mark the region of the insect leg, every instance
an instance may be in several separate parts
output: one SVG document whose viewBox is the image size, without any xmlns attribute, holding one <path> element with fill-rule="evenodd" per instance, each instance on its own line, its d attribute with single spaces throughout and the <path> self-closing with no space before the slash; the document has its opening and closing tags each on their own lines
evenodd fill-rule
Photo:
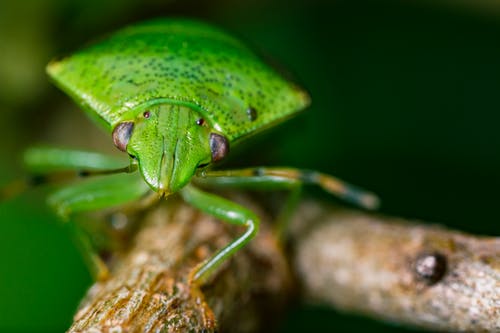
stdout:
<svg viewBox="0 0 500 333">
<path fill-rule="evenodd" d="M 99 254 L 93 246 L 90 240 L 88 235 L 82 230 L 80 226 L 71 223 L 70 231 L 78 250 L 81 254 L 86 265 L 89 269 L 90 273 L 94 280 L 99 281 L 103 281 L 109 277 L 109 271 L 108 267 Z"/>
<path fill-rule="evenodd" d="M 255 189 L 281 189 L 292 188 L 298 184 L 311 184 L 319 186 L 326 191 L 344 200 L 367 209 L 376 209 L 379 204 L 379 199 L 375 194 L 359 188 L 332 176 L 315 171 L 281 167 L 257 167 L 234 170 L 210 171 L 202 171 L 195 180 L 201 184 L 217 186 L 234 187 L 241 187 Z"/>
<path fill-rule="evenodd" d="M 134 172 L 136 167 L 135 165 L 127 165 L 127 162 L 120 159 L 99 153 L 66 149 L 47 147 L 35 147 L 27 150 L 24 154 L 24 164 L 27 170 L 33 176 L 14 181 L 0 189 L 0 201 L 13 197 L 23 192 L 32 187 L 49 182 L 58 175 L 66 171 L 73 171 L 82 176 Z"/>
<path fill-rule="evenodd" d="M 118 174 L 86 179 L 82 181 L 68 186 L 50 195 L 48 199 L 49 204 L 53 207 L 60 216 L 67 219 L 72 214 L 82 212 L 93 211 L 125 204 L 135 201 L 151 191 L 138 172 L 133 174 Z"/>
<path fill-rule="evenodd" d="M 145 195 L 150 189 L 144 182 L 139 174 L 119 174 L 102 177 L 90 178 L 64 188 L 51 195 L 48 200 L 50 204 L 63 219 L 68 220 L 71 215 L 79 213 L 97 210 L 116 206 L 133 202 Z M 72 229 L 76 244 L 80 249 L 84 259 L 87 263 L 94 278 L 101 280 L 105 278 L 108 274 L 107 267 L 93 247 L 88 237 L 76 224 Z"/>
<path fill-rule="evenodd" d="M 181 194 L 185 201 L 204 212 L 229 223 L 247 227 L 246 230 L 241 236 L 234 240 L 219 251 L 196 268 L 193 277 L 194 282 L 201 284 L 205 283 L 221 264 L 243 247 L 255 236 L 258 231 L 259 223 L 259 218 L 251 211 L 233 202 L 213 194 L 204 192 L 191 185 L 188 185 L 181 190 Z"/>
<path fill-rule="evenodd" d="M 265 175 L 257 176 L 235 176 L 234 172 L 240 170 L 230 170 L 232 176 L 212 176 L 210 171 L 207 174 L 193 179 L 195 183 L 201 186 L 206 187 L 222 188 L 226 187 L 231 188 L 242 188 L 254 190 L 286 190 L 290 191 L 276 219 L 275 228 L 275 233 L 278 238 L 283 239 L 284 233 L 287 229 L 287 226 L 298 203 L 303 183 L 296 179 Z M 214 171 L 217 173 L 226 171 Z"/>
<path fill-rule="evenodd" d="M 282 242 L 284 242 L 289 223 L 292 219 L 293 214 L 296 210 L 299 203 L 300 195 L 302 191 L 302 186 L 298 185 L 291 189 L 283 205 L 280 210 L 275 222 L 274 227 L 274 232 L 277 238 Z"/>
<path fill-rule="evenodd" d="M 76 150 L 47 147 L 35 147 L 27 150 L 24 154 L 24 163 L 29 172 L 36 174 L 45 174 L 64 171 L 76 171 L 84 174 L 95 174 L 124 173 L 134 171 L 128 164 L 127 166 L 127 161 L 100 153 Z"/>
</svg>

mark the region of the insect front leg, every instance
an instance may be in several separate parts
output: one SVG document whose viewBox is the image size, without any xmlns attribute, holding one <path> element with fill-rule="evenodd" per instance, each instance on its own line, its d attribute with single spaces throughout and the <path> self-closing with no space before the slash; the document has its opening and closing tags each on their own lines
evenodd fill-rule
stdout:
<svg viewBox="0 0 500 333">
<path fill-rule="evenodd" d="M 125 161 L 116 157 L 107 155 L 101 153 L 77 150 L 56 148 L 52 147 L 35 147 L 27 150 L 24 154 L 24 163 L 28 171 L 35 174 L 46 174 L 64 171 L 75 171 L 83 175 L 91 175 L 121 173 L 126 173 L 135 171 L 135 164 L 130 165 Z"/>
<path fill-rule="evenodd" d="M 345 182 L 333 176 L 315 171 L 281 167 L 257 167 L 233 170 L 209 171 L 202 171 L 195 180 L 202 185 L 224 187 L 236 187 L 262 190 L 285 189 L 292 189 L 301 184 L 312 184 L 320 187 L 327 192 L 332 194 L 346 201 L 367 209 L 376 209 L 379 204 L 379 200 L 377 196 L 372 193 Z"/>
<path fill-rule="evenodd" d="M 287 190 L 289 193 L 276 218 L 275 227 L 275 236 L 281 240 L 283 240 L 288 225 L 299 201 L 303 183 L 296 179 L 281 177 L 267 175 L 253 176 L 233 176 L 238 171 L 247 172 L 245 168 L 242 170 L 232 170 L 228 171 L 232 176 L 219 176 L 219 174 L 227 171 L 215 171 L 216 176 L 211 176 L 212 172 L 207 172 L 206 175 L 195 178 L 195 182 L 204 187 L 225 188 L 241 188 L 253 190 Z"/>
<path fill-rule="evenodd" d="M 223 263 L 251 240 L 257 234 L 260 220 L 253 212 L 233 202 L 213 194 L 204 192 L 191 185 L 188 185 L 181 190 L 181 194 L 185 201 L 204 212 L 229 223 L 246 227 L 246 231 L 240 236 L 197 267 L 194 272 L 193 281 L 198 284 L 204 284 L 211 276 Z"/>
</svg>

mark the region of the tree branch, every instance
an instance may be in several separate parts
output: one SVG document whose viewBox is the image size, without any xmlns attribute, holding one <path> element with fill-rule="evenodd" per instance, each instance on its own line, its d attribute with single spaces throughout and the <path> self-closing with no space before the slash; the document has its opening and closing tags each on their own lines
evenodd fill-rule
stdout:
<svg viewBox="0 0 500 333">
<path fill-rule="evenodd" d="M 232 240 L 240 230 L 202 214 L 178 200 L 170 199 L 165 203 L 153 210 L 144 218 L 130 250 L 111 264 L 112 275 L 108 280 L 96 283 L 90 288 L 68 332 L 210 332 L 222 330 L 230 332 L 254 332 L 264 328 L 269 329 L 272 321 L 265 321 L 270 316 L 279 316 L 285 304 L 290 286 L 289 274 L 284 257 L 268 228 L 264 227 L 248 248 L 225 265 L 213 280 L 201 290 L 188 282 L 193 268 L 212 253 Z M 247 200 L 239 200 L 262 215 L 263 211 Z"/>
<path fill-rule="evenodd" d="M 311 202 L 301 205 L 294 227 L 295 251 L 295 266 L 304 290 L 310 300 L 328 304 L 342 310 L 360 312 L 380 319 L 423 327 L 433 330 L 500 332 L 500 238 L 477 237 L 435 226 L 393 218 L 366 214 L 350 210 L 331 208 Z"/>
<path fill-rule="evenodd" d="M 291 227 L 293 266 L 305 296 L 312 301 L 329 304 L 343 310 L 361 312 L 371 316 L 395 322 L 448 331 L 500 331 L 500 239 L 475 237 L 437 227 L 331 207 L 311 202 L 302 202 Z M 263 215 L 263 226 L 257 238 L 224 267 L 210 283 L 199 290 L 187 283 L 192 267 L 234 238 L 236 229 L 202 214 L 179 201 L 171 199 L 145 216 L 129 251 L 116 259 L 112 266 L 112 277 L 108 280 L 94 284 L 83 301 L 69 332 L 144 332 L 163 331 L 174 332 L 195 331 L 252 332 L 260 330 L 268 331 L 283 310 L 292 291 L 291 276 L 284 258 L 267 224 L 269 219 L 254 201 L 233 193 L 230 197 Z"/>
</svg>

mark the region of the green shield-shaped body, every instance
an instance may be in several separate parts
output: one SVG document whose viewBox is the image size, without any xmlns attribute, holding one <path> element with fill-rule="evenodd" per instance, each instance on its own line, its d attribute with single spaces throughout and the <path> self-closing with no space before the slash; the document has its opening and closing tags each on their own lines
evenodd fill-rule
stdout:
<svg viewBox="0 0 500 333">
<path fill-rule="evenodd" d="M 60 87 L 74 98 L 91 116 L 110 130 L 119 122 L 135 116 L 144 109 L 154 104 L 166 102 L 180 103 L 198 110 L 211 125 L 233 142 L 278 122 L 303 109 L 309 104 L 309 97 L 304 91 L 285 79 L 264 63 L 241 42 L 215 27 L 195 21 L 184 20 L 160 19 L 128 27 L 95 44 L 59 61 L 51 63 L 47 71 Z"/>
<path fill-rule="evenodd" d="M 113 139 L 118 148 L 127 152 L 136 159 L 143 177 L 153 190 L 165 194 L 176 192 L 186 184 L 194 174 L 196 169 L 222 159 L 229 150 L 229 146 L 243 138 L 283 120 L 303 109 L 309 104 L 309 97 L 305 92 L 281 76 L 263 62 L 239 41 L 218 29 L 203 23 L 187 20 L 173 20 L 161 19 L 140 24 L 123 29 L 105 39 L 66 58 L 49 64 L 48 73 L 62 89 L 72 96 L 89 115 L 113 134 Z"/>
</svg>

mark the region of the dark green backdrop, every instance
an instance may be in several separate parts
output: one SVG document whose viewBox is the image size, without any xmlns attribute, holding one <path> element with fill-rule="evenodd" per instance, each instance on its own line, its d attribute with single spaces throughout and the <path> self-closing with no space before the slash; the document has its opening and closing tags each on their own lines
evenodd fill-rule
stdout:
<svg viewBox="0 0 500 333">
<path fill-rule="evenodd" d="M 313 168 L 330 173 L 375 191 L 383 198 L 383 213 L 438 222 L 470 232 L 499 235 L 497 204 L 500 200 L 500 133 L 497 129 L 500 118 L 500 12 L 442 4 L 383 1 L 285 1 L 198 1 L 80 0 L 76 1 L 46 0 L 14 1 L 0 1 L 0 185 L 20 177 L 19 156 L 23 148 L 35 142 L 55 142 L 112 149 L 110 139 L 102 134 L 80 129 L 93 128 L 66 97 L 49 84 L 44 74 L 44 66 L 53 56 L 73 50 L 91 39 L 136 20 L 158 16 L 190 16 L 206 19 L 236 33 L 266 55 L 287 67 L 311 92 L 314 104 L 307 112 L 259 138 L 232 158 L 232 163 L 239 165 L 273 164 Z M 90 278 L 68 235 L 68 228 L 59 223 L 43 205 L 43 188 L 0 204 L 0 332 L 58 332 L 67 328 L 78 301 L 90 283 Z M 404 329 L 337 313 L 328 309 L 297 306 L 291 310 L 282 332 L 298 332 L 306 329 L 337 332 L 359 331 L 404 332 Z M 323 195 L 318 191 L 310 190 L 309 195 Z"/>
</svg>

